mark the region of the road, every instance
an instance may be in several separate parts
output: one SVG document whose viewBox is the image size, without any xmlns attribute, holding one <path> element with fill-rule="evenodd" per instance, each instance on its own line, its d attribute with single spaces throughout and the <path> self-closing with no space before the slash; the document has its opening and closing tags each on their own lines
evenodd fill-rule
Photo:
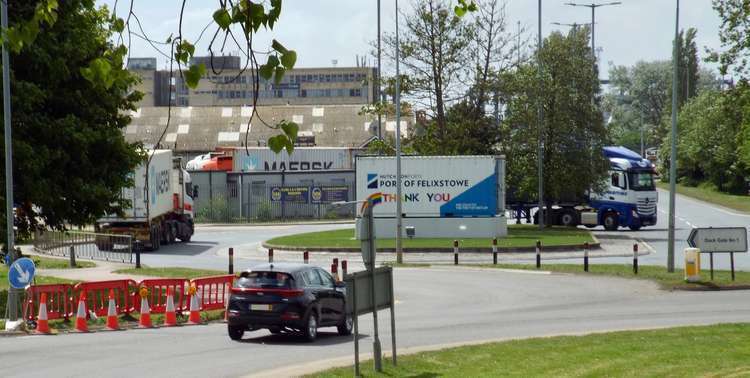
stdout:
<svg viewBox="0 0 750 378">
<path fill-rule="evenodd" d="M 396 291 L 397 344 L 401 348 L 471 341 L 625 329 L 745 321 L 750 321 L 750 303 L 745 292 L 665 292 L 644 281 L 581 276 L 468 269 L 433 268 L 429 269 L 397 269 L 395 275 Z M 60 336 L 29 336 L 14 338 L 0 338 L 3 376 L 10 377 L 88 376 L 97 377 L 146 375 L 151 376 L 239 376 L 334 358 L 345 358 L 353 353 L 352 338 L 336 336 L 333 328 L 312 345 L 290 336 L 272 336 L 265 330 L 246 334 L 243 342 L 230 342 L 223 324 L 201 326 Z M 380 318 L 382 350 L 390 350 L 389 315 L 382 311 Z M 361 327 L 365 335 L 360 344 L 365 352 L 371 350 L 371 316 L 362 316 Z"/>
<path fill-rule="evenodd" d="M 746 214 L 720 207 L 680 195 L 676 195 L 675 241 L 675 262 L 678 267 L 684 266 L 684 249 L 688 247 L 687 239 L 692 227 L 726 227 L 735 226 L 746 227 L 750 226 L 750 214 Z M 656 253 L 640 258 L 643 264 L 667 266 L 668 237 L 669 191 L 659 190 L 658 215 L 657 226 L 647 227 L 635 232 L 624 229 L 614 232 L 596 231 L 596 235 L 617 235 L 630 236 L 641 239 L 653 247 Z M 750 254 L 735 254 L 735 267 L 739 270 L 750 270 Z M 720 269 L 729 269 L 730 265 L 729 256 L 725 254 L 714 254 L 715 268 Z M 704 255 L 702 259 L 702 269 L 707 270 L 709 266 L 708 257 Z M 623 259 L 599 259 L 598 262 L 613 261 L 626 261 Z"/>
</svg>

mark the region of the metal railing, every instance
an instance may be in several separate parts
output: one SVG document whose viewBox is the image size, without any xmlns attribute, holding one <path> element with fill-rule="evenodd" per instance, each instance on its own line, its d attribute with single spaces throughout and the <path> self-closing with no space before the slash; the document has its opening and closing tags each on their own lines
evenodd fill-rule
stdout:
<svg viewBox="0 0 750 378">
<path fill-rule="evenodd" d="M 34 243 L 34 248 L 39 253 L 70 258 L 71 250 L 77 258 L 106 261 L 116 261 L 126 263 L 134 263 L 133 252 L 133 241 L 131 236 L 77 231 L 39 231 L 35 234 Z"/>
</svg>

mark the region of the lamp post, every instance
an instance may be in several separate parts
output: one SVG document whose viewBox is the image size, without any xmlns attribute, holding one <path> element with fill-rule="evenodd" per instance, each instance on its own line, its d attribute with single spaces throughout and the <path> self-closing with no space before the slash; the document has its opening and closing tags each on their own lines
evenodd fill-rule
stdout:
<svg viewBox="0 0 750 378">
<path fill-rule="evenodd" d="M 592 54 L 594 58 L 594 67 L 596 67 L 597 63 L 595 45 L 595 27 L 594 29 L 595 21 L 595 12 L 596 8 L 607 6 L 619 5 L 623 3 L 619 2 L 599 3 L 584 4 L 574 3 L 566 3 L 566 5 L 582 7 L 587 7 L 591 9 L 591 14 L 592 18 L 591 23 L 591 42 Z"/>
<path fill-rule="evenodd" d="M 543 178 L 543 165 L 544 143 L 543 139 L 544 135 L 543 130 L 543 111 L 541 99 L 541 87 L 537 97 L 538 136 L 538 204 L 537 219 L 540 231 L 544 229 L 543 198 L 544 189 Z M 542 69 L 541 56 L 542 34 L 542 0 L 538 0 L 538 37 L 537 54 L 538 82 L 540 86 L 542 85 Z"/>
<path fill-rule="evenodd" d="M 396 230 L 396 241 L 397 263 L 403 263 L 402 248 L 402 202 L 401 159 L 401 144 L 400 111 L 400 75 L 399 66 L 400 62 L 399 33 L 399 29 L 398 0 L 395 0 L 396 12 L 396 78 L 395 83 L 396 129 L 395 143 L 396 145 L 396 179 L 397 183 L 396 192 L 397 199 L 396 204 L 396 217 L 397 221 Z"/>
<path fill-rule="evenodd" d="M 672 61 L 673 69 L 672 92 L 671 136 L 670 167 L 670 188 L 669 217 L 668 240 L 668 257 L 667 266 L 668 272 L 674 272 L 675 224 L 675 197 L 676 175 L 677 157 L 676 144 L 677 122 L 677 87 L 679 78 L 678 69 L 679 46 L 677 42 L 679 30 L 679 0 L 676 0 L 675 29 L 675 38 L 673 44 L 673 56 Z"/>
</svg>

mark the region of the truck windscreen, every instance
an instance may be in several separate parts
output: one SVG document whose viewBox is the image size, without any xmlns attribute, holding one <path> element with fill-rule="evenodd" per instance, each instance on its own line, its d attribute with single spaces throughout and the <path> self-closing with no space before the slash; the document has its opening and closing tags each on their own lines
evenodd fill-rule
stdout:
<svg viewBox="0 0 750 378">
<path fill-rule="evenodd" d="M 651 191 L 655 190 L 655 187 L 653 178 L 653 174 L 649 172 L 629 172 L 628 176 L 630 188 L 635 191 Z"/>
</svg>

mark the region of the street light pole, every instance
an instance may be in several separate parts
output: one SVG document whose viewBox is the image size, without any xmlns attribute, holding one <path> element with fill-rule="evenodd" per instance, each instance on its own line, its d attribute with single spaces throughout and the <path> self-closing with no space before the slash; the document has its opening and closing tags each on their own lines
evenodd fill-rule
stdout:
<svg viewBox="0 0 750 378">
<path fill-rule="evenodd" d="M 596 52 L 595 47 L 595 10 L 600 7 L 618 5 L 622 4 L 621 2 L 617 1 L 618 2 L 600 3 L 583 4 L 575 3 L 566 3 L 566 5 L 583 7 L 587 7 L 591 9 L 591 15 L 592 19 L 591 24 L 591 46 L 594 64 L 594 68 L 596 68 L 597 64 Z"/>
<path fill-rule="evenodd" d="M 377 86 L 376 95 L 376 100 L 379 105 L 382 99 L 381 86 L 381 19 L 381 1 L 377 0 L 377 73 L 375 82 Z M 382 141 L 382 130 L 381 111 L 378 111 L 378 126 L 377 131 L 378 139 Z"/>
<path fill-rule="evenodd" d="M 679 0 L 676 0 L 675 36 L 673 44 L 673 56 L 672 60 L 673 70 L 672 93 L 671 135 L 670 168 L 670 189 L 668 241 L 668 257 L 667 266 L 668 272 L 674 272 L 675 258 L 675 195 L 676 177 L 677 157 L 676 144 L 677 122 L 677 83 L 679 79 L 678 70 L 679 44 L 678 46 L 679 21 Z"/>
<path fill-rule="evenodd" d="M 396 174 L 397 180 L 396 194 L 397 198 L 396 205 L 396 217 L 397 221 L 396 230 L 396 241 L 397 263 L 401 264 L 403 262 L 402 247 L 402 191 L 401 168 L 401 135 L 400 120 L 401 116 L 400 105 L 400 74 L 399 29 L 398 0 L 395 0 L 396 10 L 396 78 L 395 83 L 396 129 L 395 143 L 396 145 Z"/>
<path fill-rule="evenodd" d="M 542 7 L 541 9 L 542 0 L 538 0 L 538 37 L 537 56 L 538 80 L 540 88 L 537 98 L 538 135 L 538 204 L 537 219 L 540 231 L 544 229 L 543 198 L 544 187 L 543 180 L 543 165 L 544 143 L 543 139 L 544 135 L 543 130 L 543 111 L 541 99 L 542 71 L 541 53 L 542 37 Z"/>
<path fill-rule="evenodd" d="M 15 260 L 14 238 L 13 185 L 12 158 L 11 111 L 10 95 L 9 60 L 7 37 L 2 42 L 2 64 L 3 98 L 4 137 L 5 159 L 6 220 L 7 238 L 6 244 L 11 263 Z M 7 301 L 8 311 L 8 323 L 15 323 L 18 318 L 18 293 L 16 289 L 10 288 Z M 7 1 L 0 1 L 0 25 L 4 31 L 8 29 L 8 20 Z"/>
</svg>

